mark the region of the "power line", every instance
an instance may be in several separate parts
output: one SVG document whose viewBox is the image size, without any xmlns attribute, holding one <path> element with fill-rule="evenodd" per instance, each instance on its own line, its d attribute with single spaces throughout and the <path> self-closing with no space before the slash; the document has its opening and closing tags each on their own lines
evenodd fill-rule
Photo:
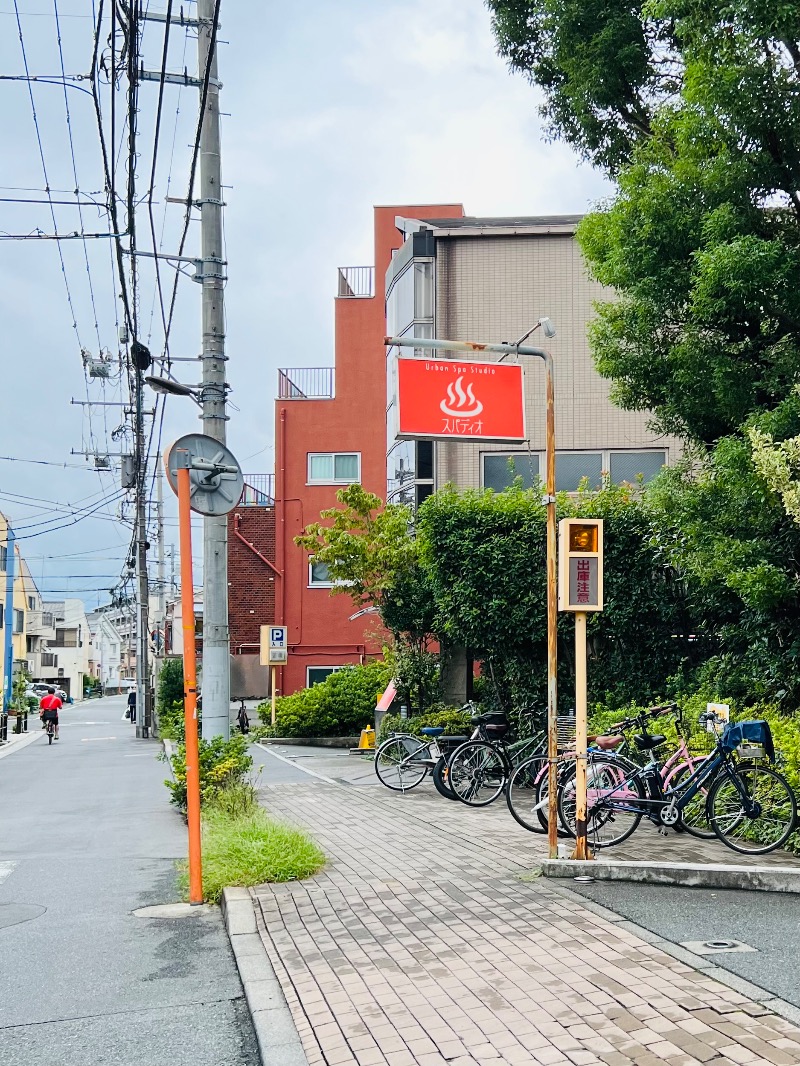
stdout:
<svg viewBox="0 0 800 1066">
<path fill-rule="evenodd" d="M 50 185 L 33 93 L 32 84 L 28 81 L 28 90 L 40 159 L 52 218 L 54 231 L 58 232 L 55 212 L 49 190 Z M 56 242 L 68 303 L 73 320 L 73 327 L 79 347 L 82 347 L 77 322 L 77 317 L 75 311 L 60 242 Z M 13 0 L 21 50 L 26 76 L 30 77 L 29 69 L 18 5 L 18 0 Z"/>
</svg>

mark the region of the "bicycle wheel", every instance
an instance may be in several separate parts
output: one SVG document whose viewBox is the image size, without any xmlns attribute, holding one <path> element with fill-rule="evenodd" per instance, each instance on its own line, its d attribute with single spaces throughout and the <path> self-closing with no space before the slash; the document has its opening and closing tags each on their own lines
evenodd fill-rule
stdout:
<svg viewBox="0 0 800 1066">
<path fill-rule="evenodd" d="M 590 754 L 587 763 L 587 841 L 593 849 L 614 846 L 629 838 L 638 826 L 644 812 L 642 808 L 636 809 L 637 801 L 645 798 L 643 784 L 636 775 L 632 776 L 626 763 L 604 754 Z M 575 837 L 576 779 L 574 775 L 560 782 L 558 800 L 559 818 L 571 836 Z"/>
<path fill-rule="evenodd" d="M 547 807 L 542 808 L 539 799 L 539 790 L 542 776 L 547 777 L 548 760 L 546 756 L 535 756 L 518 765 L 509 780 L 506 792 L 506 800 L 510 813 L 523 828 L 536 833 L 546 833 L 548 826 L 548 818 Z"/>
<path fill-rule="evenodd" d="M 502 753 L 490 742 L 477 741 L 464 744 L 455 749 L 448 762 L 449 784 L 458 799 L 470 806 L 477 807 L 485 806 L 497 799 L 505 787 L 508 777 L 508 768 Z"/>
<path fill-rule="evenodd" d="M 427 774 L 429 768 L 423 760 L 428 756 L 428 746 L 411 736 L 387 739 L 376 751 L 374 764 L 376 773 L 382 784 L 394 791 L 407 791 L 419 785 Z"/>
<path fill-rule="evenodd" d="M 709 798 L 709 816 L 711 827 L 722 842 L 734 851 L 747 854 L 765 854 L 782 846 L 794 829 L 797 813 L 795 796 L 788 782 L 776 771 L 756 763 L 738 765 L 733 771 L 746 791 L 747 800 L 743 800 L 735 782 L 725 774 L 719 776 L 711 787 Z"/>
<path fill-rule="evenodd" d="M 716 835 L 709 822 L 708 813 L 708 799 L 711 786 L 707 783 L 696 794 L 683 809 L 680 813 L 678 824 L 689 834 L 701 839 L 714 839 Z M 679 768 L 672 777 L 665 795 L 668 799 L 673 790 L 680 791 L 682 784 L 688 779 L 692 772 L 689 766 Z"/>
<path fill-rule="evenodd" d="M 48 736 L 48 744 L 52 744 L 53 739 L 54 735 L 54 732 L 52 728 L 48 728 L 47 732 Z"/>
<path fill-rule="evenodd" d="M 432 781 L 438 793 L 449 800 L 457 801 L 458 797 L 453 791 L 449 783 L 449 771 L 446 756 L 441 756 L 435 764 L 431 772 Z"/>
</svg>

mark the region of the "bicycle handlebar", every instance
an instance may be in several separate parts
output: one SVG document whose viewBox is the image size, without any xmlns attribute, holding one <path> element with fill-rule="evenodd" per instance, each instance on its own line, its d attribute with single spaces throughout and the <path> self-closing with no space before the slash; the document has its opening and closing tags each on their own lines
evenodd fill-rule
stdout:
<svg viewBox="0 0 800 1066">
<path fill-rule="evenodd" d="M 673 703 L 658 705 L 648 708 L 639 715 L 624 719 L 620 722 L 614 724 L 609 727 L 611 732 L 617 732 L 637 726 L 644 727 L 648 720 L 656 718 L 668 713 L 675 712 L 678 708 L 677 703 Z"/>
</svg>

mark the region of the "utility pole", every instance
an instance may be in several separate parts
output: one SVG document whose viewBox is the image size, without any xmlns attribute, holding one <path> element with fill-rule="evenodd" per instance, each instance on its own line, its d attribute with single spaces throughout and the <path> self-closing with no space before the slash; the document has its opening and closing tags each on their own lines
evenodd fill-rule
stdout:
<svg viewBox="0 0 800 1066">
<path fill-rule="evenodd" d="M 203 432 L 224 444 L 226 439 L 226 398 L 224 298 L 224 269 L 222 215 L 222 196 L 218 74 L 216 41 L 212 29 L 216 0 L 197 0 L 199 77 L 202 82 L 208 70 L 208 88 L 200 142 L 200 188 L 202 279 L 202 410 Z M 204 596 L 202 694 L 202 732 L 205 739 L 221 736 L 227 739 L 230 734 L 230 648 L 228 620 L 227 539 L 227 515 L 204 517 Z"/>
<path fill-rule="evenodd" d="M 135 446 L 136 464 L 135 505 L 136 581 L 137 586 L 136 605 L 136 737 L 149 738 L 149 586 L 147 566 L 147 524 L 146 520 L 147 478 L 147 460 L 144 429 L 142 370 L 134 368 L 135 395 Z"/>
</svg>

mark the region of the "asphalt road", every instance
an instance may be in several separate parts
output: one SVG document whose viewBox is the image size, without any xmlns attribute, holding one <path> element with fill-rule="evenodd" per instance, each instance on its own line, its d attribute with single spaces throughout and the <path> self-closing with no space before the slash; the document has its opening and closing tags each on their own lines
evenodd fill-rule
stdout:
<svg viewBox="0 0 800 1066">
<path fill-rule="evenodd" d="M 736 974 L 800 1007 L 800 897 L 787 894 L 700 889 L 597 881 L 589 886 L 565 881 L 565 887 L 587 898 L 677 944 L 689 941 L 736 940 L 755 948 L 752 953 L 722 953 L 706 956 L 707 960 Z"/>
<path fill-rule="evenodd" d="M 181 919 L 141 919 L 131 912 L 143 906 L 178 901 L 173 862 L 185 854 L 185 826 L 169 804 L 163 782 L 168 769 L 158 761 L 159 743 L 134 739 L 133 728 L 123 718 L 125 699 L 118 697 L 75 704 L 62 712 L 61 740 L 49 747 L 44 737 L 0 760 L 0 1061 L 5 1066 L 223 1066 L 257 1066 L 259 1058 L 241 985 L 219 912 Z"/>
</svg>

